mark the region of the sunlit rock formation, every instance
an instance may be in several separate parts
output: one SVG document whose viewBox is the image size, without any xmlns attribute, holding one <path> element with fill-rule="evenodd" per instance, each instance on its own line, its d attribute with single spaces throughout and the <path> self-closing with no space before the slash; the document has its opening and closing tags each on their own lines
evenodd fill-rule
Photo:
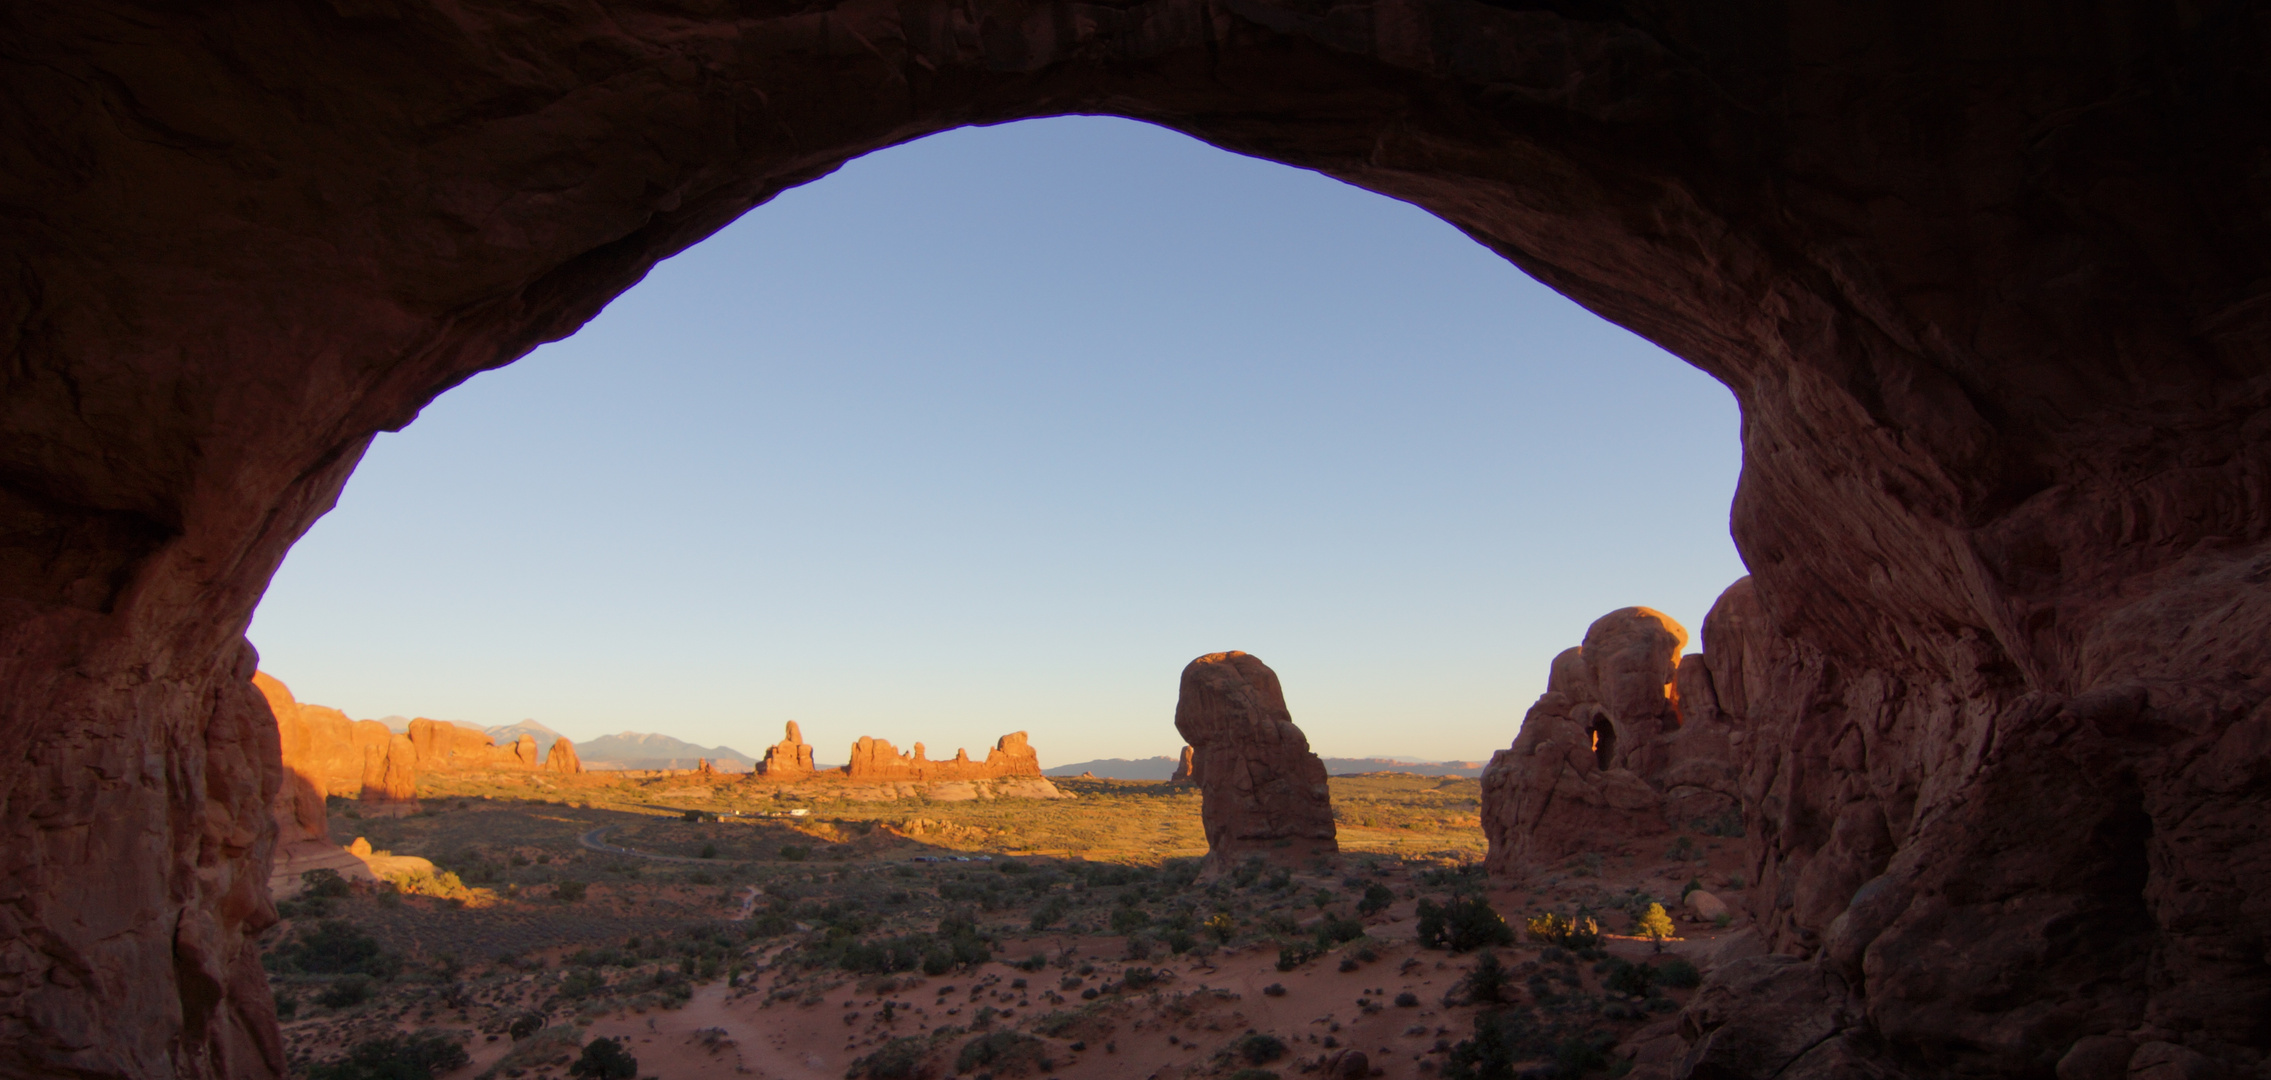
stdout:
<svg viewBox="0 0 2271 1080">
<path fill-rule="evenodd" d="M 1547 690 L 1528 711 L 1512 747 L 1494 755 L 1482 778 L 1482 819 L 1490 844 L 1487 865 L 1503 879 L 1583 851 L 1612 849 L 1627 840 L 1679 828 L 1730 832 L 1740 827 L 1725 716 L 1706 706 L 1692 721 L 1683 715 L 1683 683 L 1708 696 L 1699 655 L 1681 659 L 1688 632 L 1662 612 L 1634 606 L 1606 615 L 1590 626 L 1581 645 L 1564 651 L 1551 662 Z"/>
<path fill-rule="evenodd" d="M 1001 737 L 982 762 L 970 759 L 965 749 L 958 749 L 954 758 L 941 761 L 929 760 L 923 743 L 916 743 L 910 753 L 901 753 L 888 741 L 864 736 L 855 741 L 844 774 L 853 783 L 900 782 L 930 783 L 935 782 L 1004 779 L 1014 777 L 1041 777 L 1037 754 L 1031 747 L 1026 732 L 1017 732 Z"/>
<path fill-rule="evenodd" d="M 545 771 L 555 774 L 569 775 L 578 774 L 584 771 L 574 746 L 570 740 L 564 737 L 556 739 L 545 759 L 544 765 Z"/>
<path fill-rule="evenodd" d="M 1196 783 L 1193 748 L 1187 745 L 1182 747 L 1178 763 L 1169 781 L 1170 784 L 1187 785 Z"/>
<path fill-rule="evenodd" d="M 1277 675 L 1256 657 L 1237 651 L 1200 656 L 1183 670 L 1174 724 L 1191 749 L 1192 774 L 1202 793 L 1202 820 L 1209 847 L 1208 866 L 1216 872 L 1252 855 L 1283 863 L 1296 863 L 1338 851 L 1326 771 L 1290 717 Z"/>
<path fill-rule="evenodd" d="M 768 748 L 762 761 L 758 763 L 752 773 L 752 778 L 771 780 L 799 780 L 811 777 L 816 772 L 812 747 L 803 741 L 798 722 L 787 721 L 783 741 Z"/>
</svg>

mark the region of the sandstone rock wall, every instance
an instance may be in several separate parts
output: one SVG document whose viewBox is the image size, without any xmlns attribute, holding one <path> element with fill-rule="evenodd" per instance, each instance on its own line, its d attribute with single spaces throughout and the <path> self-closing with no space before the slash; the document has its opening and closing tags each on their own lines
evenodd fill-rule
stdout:
<svg viewBox="0 0 2271 1080">
<path fill-rule="evenodd" d="M 93 1077 L 271 1077 L 282 1069 L 251 946 L 279 759 L 241 631 L 288 547 L 329 507 L 376 432 L 401 429 L 439 392 L 572 331 L 660 260 L 861 153 L 953 127 L 1075 112 L 1123 114 L 1380 192 L 1436 213 L 1541 281 L 1717 376 L 1741 402 L 1744 473 L 1731 517 L 1766 631 L 1737 689 L 1706 663 L 1723 711 L 1745 724 L 1744 797 L 1795 943 L 1826 914 L 1795 911 L 1814 862 L 1842 865 L 1817 892 L 1873 865 L 1877 814 L 1897 853 L 1817 936 L 1895 951 L 1975 917 L 2026 940 L 2026 912 L 2096 894 L 2136 904 L 2038 928 L 2106 975 L 2086 985 L 1963 970 L 1951 993 L 1980 1007 L 1940 1035 L 1870 991 L 1871 1061 L 1923 1075 L 2040 1076 L 2072 1045 L 2178 1046 L 2245 1074 L 2271 1044 L 2233 1010 L 2262 1012 L 2265 748 L 2271 718 L 2271 216 L 2271 32 L 2252 3 L 2011 3 L 1480 4 L 1441 0 L 1070 3 L 555 7 L 536 20 L 510 8 L 392 4 L 223 6 L 34 1 L 0 8 L 0 154 L 0 328 L 0 744 L 0 882 L 0 1072 Z M 1903 860 L 2012 851 L 1973 880 Z M 2134 1013 L 2075 1004 L 2074 994 L 2141 998 Z"/>
<path fill-rule="evenodd" d="M 1546 691 L 1530 709 L 1511 748 L 1495 754 L 1483 773 L 1483 824 L 1491 845 L 1486 861 L 1493 875 L 1513 878 L 1584 851 L 1611 848 L 1625 840 L 1669 831 L 1729 828 L 1739 822 L 1731 718 L 1713 705 L 1701 655 L 1680 656 L 1689 635 L 1676 621 L 1652 609 L 1633 606 L 1605 616 L 1591 625 L 1581 644 L 1554 657 Z"/>
<path fill-rule="evenodd" d="M 1186 745 L 1181 750 L 1179 761 L 1168 782 L 1172 784 L 1185 785 L 1196 783 L 1196 771 L 1193 747 Z"/>
<path fill-rule="evenodd" d="M 1297 863 L 1338 850 L 1326 770 L 1291 719 L 1277 675 L 1256 657 L 1237 651 L 1200 656 L 1183 670 L 1174 725 L 1192 749 L 1192 770 L 1202 794 L 1202 821 L 1209 846 L 1208 867 L 1216 872 L 1253 855 L 1281 863 Z"/>
<path fill-rule="evenodd" d="M 571 741 L 564 737 L 556 739 L 544 761 L 545 771 L 556 774 L 569 775 L 583 773 L 583 767 Z"/>
</svg>

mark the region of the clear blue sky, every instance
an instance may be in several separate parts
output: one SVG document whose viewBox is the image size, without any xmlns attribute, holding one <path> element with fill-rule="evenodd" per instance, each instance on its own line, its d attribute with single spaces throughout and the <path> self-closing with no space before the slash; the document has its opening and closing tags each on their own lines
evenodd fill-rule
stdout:
<svg viewBox="0 0 2271 1080">
<path fill-rule="evenodd" d="M 1312 746 L 1329 755 L 1478 759 L 1510 743 L 1554 656 L 1606 611 L 1636 603 L 1664 609 L 1695 632 L 1714 597 L 1744 571 L 1726 532 L 1739 457 L 1736 405 L 1713 379 L 1560 297 L 1425 212 L 1315 174 L 1229 154 L 1159 128 L 1106 118 L 1068 118 L 949 133 L 867 157 L 777 200 L 659 268 L 575 336 L 451 391 L 402 433 L 379 437 L 334 510 L 294 549 L 259 610 L 250 638 L 297 696 L 360 716 L 424 715 L 490 726 L 532 717 L 578 739 L 632 729 L 758 752 L 793 718 L 828 761 L 863 733 L 946 755 L 1028 729 L 1047 763 L 1171 754 L 1178 671 L 1196 654 L 1242 648 L 1275 667 Z"/>
</svg>

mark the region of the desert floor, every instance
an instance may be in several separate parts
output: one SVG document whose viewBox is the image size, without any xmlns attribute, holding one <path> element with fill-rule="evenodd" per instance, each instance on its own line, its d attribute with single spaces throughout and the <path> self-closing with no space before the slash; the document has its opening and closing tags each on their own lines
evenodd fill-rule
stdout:
<svg viewBox="0 0 2271 1080">
<path fill-rule="evenodd" d="M 796 818 L 754 785 L 603 778 L 574 785 L 455 781 L 426 793 L 418 813 L 385 817 L 334 804 L 335 838 L 434 861 L 434 876 L 292 899 L 266 940 L 290 1057 L 303 1073 L 389 1034 L 462 1045 L 470 1060 L 447 1077 L 562 1078 L 593 1039 L 620 1038 L 646 1077 L 1227 1077 L 1343 1070 L 1356 1050 L 1373 1076 L 1437 1076 L 1475 1058 L 1478 1020 L 1499 1026 L 1500 1051 L 1572 1077 L 1658 1067 L 1673 1045 L 1668 1019 L 1689 994 L 1674 959 L 1703 964 L 1742 923 L 1681 922 L 1672 943 L 1614 937 L 1567 949 L 1525 933 L 1528 919 L 1546 912 L 1593 916 L 1608 935 L 1628 935 L 1650 901 L 1680 914 L 1682 891 L 1741 888 L 1735 841 L 1674 830 L 1530 870 L 1514 888 L 1489 888 L 1480 871 L 1475 781 L 1386 775 L 1334 779 L 1344 850 L 1338 858 L 1285 869 L 1249 862 L 1206 873 L 1195 794 L 1159 783 L 1069 782 L 1070 800 L 934 804 L 920 800 L 808 802 Z M 1463 951 L 1421 945 L 1419 907 L 1479 899 L 1507 924 L 1498 943 Z M 1488 953 L 1506 974 L 1496 1001 L 1475 1001 L 1469 975 Z"/>
</svg>

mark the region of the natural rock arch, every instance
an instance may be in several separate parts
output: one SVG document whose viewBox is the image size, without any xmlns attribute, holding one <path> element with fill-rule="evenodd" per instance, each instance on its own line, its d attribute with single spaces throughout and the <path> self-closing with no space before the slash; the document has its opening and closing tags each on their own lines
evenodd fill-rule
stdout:
<svg viewBox="0 0 2271 1080">
<path fill-rule="evenodd" d="M 867 151 L 953 126 L 1077 112 L 1124 114 L 1346 180 L 1429 208 L 1550 285 L 1720 377 L 1743 404 L 1745 465 L 1732 525 L 1755 576 L 1706 679 L 1713 698 L 1781 742 L 1786 763 L 1747 801 L 1761 876 L 1796 890 L 1775 944 L 1837 966 L 1886 1061 L 2039 1074 L 2063 1037 L 2120 1029 L 2238 1059 L 2261 1053 L 2270 994 L 2257 911 L 2271 863 L 2249 810 L 2265 796 L 2271 316 L 2265 23 L 2246 3 L 1981 4 L 1368 2 L 891 3 L 441 7 L 417 0 L 162 8 L 93 1 L 19 4 L 0 14 L 0 271 L 0 735 L 19 752 L 0 768 L 0 1072 L 154 1077 L 274 1075 L 280 1048 L 249 936 L 272 916 L 262 885 L 278 756 L 241 629 L 285 550 L 331 502 L 373 433 L 405 425 L 435 393 L 572 330 L 653 264 L 777 193 Z M 2146 822 L 1967 882 L 1951 918 L 1993 936 L 2004 900 L 2119 894 L 2109 959 L 2029 981 L 1878 992 L 1880 938 L 1926 956 L 1951 882 L 1901 860 L 2025 851 L 2044 805 Z M 1846 820 L 1885 821 L 1905 878 L 1840 897 L 1856 874 L 1893 873 L 1840 847 Z M 2128 990 L 2074 1005 L 2061 988 L 2090 980 Z M 1935 814 L 1956 804 L 2013 811 L 1986 821 Z M 2048 1002 L 2024 1038 L 1997 1022 Z"/>
</svg>

